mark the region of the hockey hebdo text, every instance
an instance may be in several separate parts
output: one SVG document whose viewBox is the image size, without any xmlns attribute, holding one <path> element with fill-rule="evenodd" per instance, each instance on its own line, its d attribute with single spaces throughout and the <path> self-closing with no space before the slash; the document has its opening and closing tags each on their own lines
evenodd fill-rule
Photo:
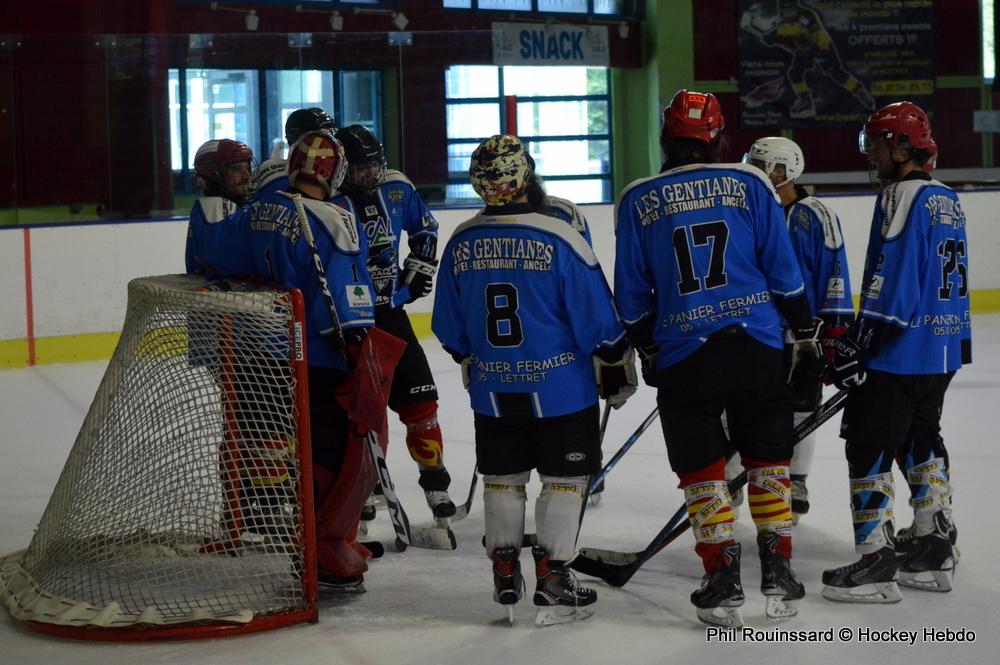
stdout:
<svg viewBox="0 0 1000 665">
<path fill-rule="evenodd" d="M 913 646 L 917 644 L 950 643 L 974 643 L 977 638 L 976 632 L 968 628 L 934 627 L 926 627 L 914 629 L 888 628 L 879 628 L 864 626 L 831 628 L 824 630 L 800 630 L 776 628 L 761 629 L 748 626 L 733 628 L 710 626 L 705 629 L 706 642 L 713 643 L 822 643 L 891 644 Z"/>
</svg>

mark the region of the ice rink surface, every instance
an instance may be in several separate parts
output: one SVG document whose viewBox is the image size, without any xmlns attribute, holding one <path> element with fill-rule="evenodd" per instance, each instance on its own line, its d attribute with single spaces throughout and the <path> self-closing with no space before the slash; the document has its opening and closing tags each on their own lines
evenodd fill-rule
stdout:
<svg viewBox="0 0 1000 665">
<path fill-rule="evenodd" d="M 459 549 L 447 552 L 412 549 L 396 554 L 388 518 L 382 510 L 369 535 L 387 544 L 386 557 L 370 563 L 366 595 L 322 598 L 320 623 L 242 637 L 156 644 L 105 644 L 57 640 L 24 629 L 0 609 L 0 664 L 29 663 L 255 664 L 506 665 L 520 663 L 624 665 L 751 662 L 770 663 L 986 664 L 1000 661 L 1000 525 L 996 508 L 1000 455 L 996 443 L 1000 405 L 1000 314 L 974 318 L 974 364 L 961 371 L 947 392 L 942 430 L 951 455 L 955 516 L 962 555 L 952 593 L 940 594 L 903 589 L 904 601 L 894 606 L 837 605 L 820 597 L 822 569 L 855 561 L 850 523 L 846 465 L 836 417 L 819 431 L 815 462 L 809 480 L 812 510 L 794 530 L 795 567 L 808 590 L 798 617 L 784 624 L 768 624 L 764 616 L 750 515 L 743 514 L 735 530 L 744 547 L 743 582 L 748 596 L 743 617 L 755 629 L 834 630 L 834 643 L 756 643 L 710 641 L 687 598 L 700 581 L 701 569 L 687 534 L 657 555 L 620 590 L 592 581 L 599 594 L 596 616 L 574 625 L 534 628 L 530 580 L 527 597 L 516 609 L 517 624 L 509 628 L 503 608 L 493 602 L 490 565 L 479 542 L 484 528 L 481 491 L 468 518 L 454 525 Z M 0 371 L 0 554 L 27 547 L 107 363 L 97 362 Z M 683 501 L 667 463 L 661 431 L 657 422 L 610 474 L 603 502 L 587 510 L 580 545 L 628 551 L 641 550 Z M 441 390 L 441 420 L 454 500 L 464 500 L 474 463 L 472 416 L 456 367 L 433 339 L 424 341 Z M 392 421 L 389 465 L 402 501 L 414 523 L 429 522 L 430 515 L 417 484 L 417 470 L 403 446 L 403 427 Z M 612 414 L 604 445 L 605 457 L 611 456 L 655 406 L 654 392 L 645 386 L 623 409 Z M 975 642 L 935 641 L 926 631 L 974 630 Z M 905 485 L 897 470 L 897 525 L 910 524 Z M 528 529 L 533 531 L 532 502 L 538 483 L 529 486 Z M 914 645 L 899 631 L 917 631 Z"/>
</svg>

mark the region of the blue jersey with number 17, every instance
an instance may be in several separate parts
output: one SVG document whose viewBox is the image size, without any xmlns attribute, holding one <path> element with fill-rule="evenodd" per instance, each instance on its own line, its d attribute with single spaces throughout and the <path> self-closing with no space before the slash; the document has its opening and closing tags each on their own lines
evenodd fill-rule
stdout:
<svg viewBox="0 0 1000 665">
<path fill-rule="evenodd" d="M 598 398 L 592 355 L 601 346 L 613 346 L 624 337 L 624 328 L 614 309 L 611 292 L 595 254 L 577 230 L 558 219 L 531 212 L 499 216 L 479 215 L 459 226 L 443 251 L 435 295 L 432 329 L 444 347 L 464 357 L 471 356 L 469 393 L 474 412 L 501 418 L 497 393 L 529 393 L 535 417 L 554 417 L 579 411 L 596 403 Z"/>
<path fill-rule="evenodd" d="M 653 314 L 653 336 L 659 347 L 659 368 L 670 366 L 695 352 L 713 333 L 734 325 L 742 326 L 752 337 L 774 348 L 782 348 L 782 318 L 772 298 L 802 295 L 803 282 L 785 225 L 784 214 L 773 188 L 758 169 L 740 164 L 693 164 L 634 182 L 621 195 L 615 207 L 616 242 L 615 297 L 622 317 L 628 325 Z"/>
</svg>

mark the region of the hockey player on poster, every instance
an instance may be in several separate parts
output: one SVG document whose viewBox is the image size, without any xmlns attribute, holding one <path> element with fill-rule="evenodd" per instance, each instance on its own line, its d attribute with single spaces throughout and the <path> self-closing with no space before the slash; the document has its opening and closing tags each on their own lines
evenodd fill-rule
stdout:
<svg viewBox="0 0 1000 665">
<path fill-rule="evenodd" d="M 835 45 L 820 16 L 814 9 L 804 6 L 800 0 L 776 0 L 778 14 L 768 22 L 764 17 L 767 12 L 763 2 L 756 4 L 741 17 L 741 28 L 757 37 L 764 45 L 781 49 L 791 54 L 791 60 L 786 71 L 786 77 L 796 98 L 788 112 L 791 119 L 815 118 L 817 112 L 813 95 L 806 78 L 806 73 L 818 69 L 856 98 L 867 111 L 875 110 L 874 98 L 862 82 L 845 68 Z"/>
<path fill-rule="evenodd" d="M 382 145 L 370 130 L 358 124 L 338 129 L 337 136 L 344 146 L 348 162 L 347 172 L 339 193 L 330 200 L 353 214 L 364 236 L 362 243 L 367 246 L 368 271 L 374 284 L 376 326 L 408 343 L 396 370 L 389 405 L 406 427 L 406 447 L 419 468 L 419 483 L 434 517 L 444 519 L 454 516 L 457 508 L 447 493 L 451 480 L 443 459 L 443 439 L 438 418 L 438 392 L 426 357 L 403 306 L 429 294 L 437 264 L 437 244 L 438 224 L 410 181 L 399 171 L 387 169 Z M 399 268 L 399 251 L 402 233 L 407 233 L 409 255 Z"/>
<path fill-rule="evenodd" d="M 742 625 L 741 545 L 734 540 L 731 498 L 725 480 L 725 456 L 730 445 L 739 452 L 748 471 L 750 504 L 762 570 L 761 589 L 769 619 L 793 617 L 805 590 L 791 569 L 792 550 L 789 465 L 793 444 L 793 407 L 783 359 L 781 329 L 786 325 L 794 335 L 793 374 L 798 363 L 816 364 L 822 358 L 818 341 L 823 322 L 811 317 L 809 304 L 776 193 L 760 169 L 741 164 L 718 164 L 725 121 L 715 95 L 679 90 L 664 111 L 660 142 L 666 160 L 661 174 L 631 183 L 615 206 L 616 232 L 615 298 L 633 344 L 643 358 L 643 378 L 658 389 L 657 400 L 671 468 L 678 474 L 705 575 L 691 599 L 702 622 L 730 626 Z M 720 420 L 724 410 L 728 421 L 728 441 Z"/>
<path fill-rule="evenodd" d="M 443 252 L 435 298 L 432 329 L 445 348 L 461 366 L 474 414 L 477 462 L 484 481 L 486 550 L 493 563 L 495 601 L 507 607 L 509 619 L 524 590 L 519 558 L 524 530 L 526 487 L 532 469 L 537 469 L 543 486 L 534 506 L 538 545 L 534 547 L 536 624 L 564 623 L 590 616 L 597 593 L 578 584 L 568 565 L 575 556 L 581 513 L 589 480 L 600 468 L 598 398 L 620 407 L 635 390 L 634 356 L 625 341 L 624 329 L 614 309 L 611 293 L 593 250 L 572 226 L 534 210 L 525 190 L 532 173 L 523 144 L 513 135 L 495 135 L 482 142 L 472 154 L 469 179 L 487 208 L 458 227 Z"/>
<path fill-rule="evenodd" d="M 202 272 L 206 268 L 204 260 L 206 254 L 212 251 L 210 245 L 217 240 L 213 237 L 223 229 L 222 221 L 235 213 L 250 200 L 251 192 L 253 151 L 246 145 L 234 139 L 209 140 L 199 147 L 194 160 L 195 173 L 203 194 L 195 203 L 190 214 L 185 253 L 185 264 L 187 273 Z"/>
<path fill-rule="evenodd" d="M 756 140 L 742 160 L 762 170 L 775 188 L 785 212 L 785 219 L 813 315 L 823 320 L 822 341 L 826 358 L 832 357 L 834 340 L 845 332 L 854 315 L 846 254 L 840 222 L 835 212 L 795 182 L 804 172 L 804 156 L 795 141 L 781 137 L 767 137 Z M 809 498 L 806 480 L 812 464 L 815 446 L 815 432 L 796 443 L 790 465 L 792 519 L 795 524 L 809 509 Z M 794 425 L 798 425 L 816 411 L 822 399 L 822 372 L 806 375 L 804 364 L 799 364 L 799 375 L 789 377 L 794 403 Z"/>
<path fill-rule="evenodd" d="M 325 130 L 333 133 L 336 129 L 336 124 L 333 118 L 321 108 L 316 107 L 298 109 L 290 114 L 285 123 L 285 139 L 288 146 L 292 146 L 304 133 L 312 131 Z M 276 191 L 288 190 L 288 182 L 286 168 L 286 160 L 278 156 L 271 157 L 260 164 L 255 173 L 254 181 L 255 189 L 253 201 L 256 201 Z"/>
<path fill-rule="evenodd" d="M 855 548 L 861 559 L 855 563 L 823 572 L 823 596 L 834 601 L 889 604 L 901 600 L 897 584 L 932 591 L 950 591 L 957 554 L 952 545 L 956 534 L 952 519 L 949 457 L 939 430 L 945 393 L 956 371 L 971 361 L 971 328 L 966 220 L 957 196 L 949 187 L 933 179 L 924 167 L 936 152 L 927 115 L 916 104 L 906 101 L 883 106 L 866 121 L 859 142 L 881 187 L 876 202 L 869 239 L 858 317 L 848 333 L 837 339 L 831 373 L 838 387 L 850 389 L 841 427 L 849 469 Z M 893 517 L 894 496 L 892 466 L 894 456 L 907 478 L 914 517 L 906 539 L 896 540 Z"/>
</svg>

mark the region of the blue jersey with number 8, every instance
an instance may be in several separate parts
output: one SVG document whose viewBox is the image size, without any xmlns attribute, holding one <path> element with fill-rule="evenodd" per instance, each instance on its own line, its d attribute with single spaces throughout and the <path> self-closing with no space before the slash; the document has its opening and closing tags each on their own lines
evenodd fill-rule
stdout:
<svg viewBox="0 0 1000 665">
<path fill-rule="evenodd" d="M 624 328 L 614 309 L 611 292 L 595 254 L 580 233 L 561 220 L 534 213 L 494 216 L 481 214 L 459 226 L 443 251 L 435 294 L 432 329 L 445 348 L 464 357 L 471 356 L 469 393 L 474 412 L 500 418 L 497 393 L 529 393 L 535 417 L 554 417 L 579 411 L 596 403 L 598 398 L 592 355 L 598 347 L 614 345 L 624 337 Z"/>
</svg>

